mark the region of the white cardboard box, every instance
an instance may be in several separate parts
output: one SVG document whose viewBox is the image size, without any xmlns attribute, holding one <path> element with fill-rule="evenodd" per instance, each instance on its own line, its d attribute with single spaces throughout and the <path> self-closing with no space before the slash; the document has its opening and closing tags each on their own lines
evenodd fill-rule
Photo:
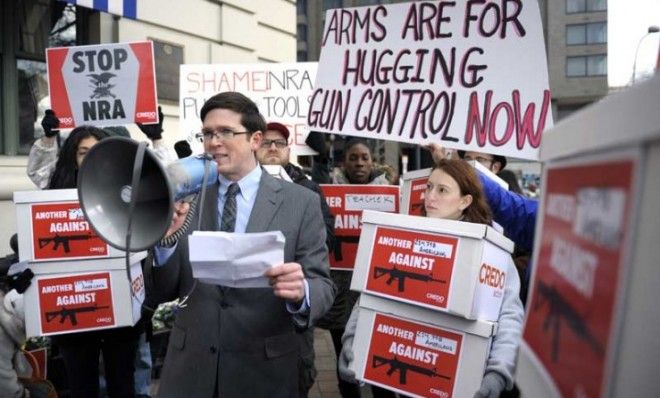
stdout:
<svg viewBox="0 0 660 398">
<path fill-rule="evenodd" d="M 472 319 L 497 321 L 504 293 L 505 279 L 514 244 L 491 227 L 479 224 L 369 211 L 363 211 L 362 228 L 351 289 Z"/>
<path fill-rule="evenodd" d="M 361 295 L 359 303 L 359 316 L 353 348 L 355 359 L 350 366 L 358 379 L 410 396 L 419 397 L 472 397 L 479 388 L 490 349 L 491 339 L 498 329 L 495 322 L 472 321 L 418 307 L 368 295 Z"/>
<path fill-rule="evenodd" d="M 125 269 L 99 270 L 95 271 L 54 273 L 35 275 L 29 288 L 25 293 L 25 317 L 27 337 L 60 334 L 135 325 L 141 315 L 141 305 L 145 297 L 144 281 L 139 260 L 131 266 L 132 281 L 129 285 Z"/>
<path fill-rule="evenodd" d="M 660 270 L 658 263 L 660 252 L 658 233 L 660 226 L 660 111 L 660 73 L 651 79 L 608 96 L 564 119 L 552 129 L 543 133 L 540 160 L 544 162 L 540 205 L 536 225 L 534 253 L 523 340 L 518 358 L 516 381 L 524 397 L 660 397 L 657 366 L 660 355 L 660 318 L 658 314 Z"/>
<path fill-rule="evenodd" d="M 124 252 L 116 249 L 104 242 L 93 230 L 90 223 L 85 219 L 79 204 L 76 189 L 25 191 L 14 192 L 14 202 L 16 206 L 17 222 L 17 227 L 20 261 L 39 262 L 66 261 L 74 259 L 106 259 L 124 256 Z"/>
</svg>

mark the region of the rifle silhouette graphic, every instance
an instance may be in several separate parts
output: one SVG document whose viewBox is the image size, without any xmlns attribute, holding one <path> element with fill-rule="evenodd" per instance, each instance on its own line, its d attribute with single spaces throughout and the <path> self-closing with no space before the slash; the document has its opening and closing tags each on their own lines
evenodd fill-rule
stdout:
<svg viewBox="0 0 660 398">
<path fill-rule="evenodd" d="M 63 245 L 65 254 L 70 252 L 70 246 L 69 242 L 72 241 L 83 240 L 87 240 L 92 238 L 92 234 L 78 235 L 69 235 L 63 236 L 56 234 L 55 236 L 48 238 L 39 238 L 38 244 L 40 249 L 43 248 L 52 242 L 54 242 L 53 251 L 57 251 L 60 245 Z"/>
<path fill-rule="evenodd" d="M 390 286 L 395 279 L 398 281 L 398 292 L 403 292 L 405 289 L 405 279 L 408 278 L 414 280 L 422 281 L 427 283 L 430 282 L 436 282 L 446 284 L 445 280 L 436 279 L 429 275 L 400 270 L 395 266 L 391 269 L 380 267 L 374 267 L 374 279 L 378 279 L 385 275 L 389 275 L 389 279 L 385 283 Z"/>
<path fill-rule="evenodd" d="M 387 370 L 387 375 L 390 376 L 397 371 L 399 372 L 399 384 L 403 385 L 407 384 L 407 372 L 409 371 L 424 375 L 428 377 L 439 377 L 447 380 L 451 380 L 451 377 L 437 373 L 435 368 L 433 369 L 429 369 L 402 361 L 399 360 L 395 355 L 393 359 L 390 359 L 374 355 L 372 359 L 372 368 L 375 369 L 381 366 L 388 365 L 391 367 Z"/>
<path fill-rule="evenodd" d="M 335 238 L 334 253 L 334 257 L 336 261 L 343 261 L 342 247 L 342 243 L 359 243 L 359 236 L 336 236 Z"/>
<path fill-rule="evenodd" d="M 77 321 L 76 314 L 90 312 L 94 312 L 100 309 L 104 309 L 111 308 L 108 306 L 95 306 L 80 307 L 74 308 L 67 308 L 63 305 L 60 310 L 45 313 L 46 317 L 46 321 L 49 323 L 56 318 L 60 317 L 59 323 L 63 324 L 67 318 L 69 318 L 73 326 L 77 325 Z"/>
<path fill-rule="evenodd" d="M 538 289 L 538 300 L 533 308 L 536 312 L 544 303 L 548 303 L 549 311 L 544 321 L 543 330 L 547 332 L 551 325 L 553 334 L 552 339 L 552 359 L 554 363 L 558 360 L 561 319 L 565 319 L 570 329 L 575 333 L 577 337 L 586 342 L 597 355 L 603 356 L 603 348 L 601 344 L 589 330 L 583 318 L 566 300 L 557 290 L 555 287 L 539 281 L 536 288 Z"/>
</svg>

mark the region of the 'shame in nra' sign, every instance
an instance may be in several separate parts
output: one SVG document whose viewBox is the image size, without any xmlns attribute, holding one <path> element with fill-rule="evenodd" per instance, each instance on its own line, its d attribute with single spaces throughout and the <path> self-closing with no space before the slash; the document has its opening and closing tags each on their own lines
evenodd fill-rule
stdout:
<svg viewBox="0 0 660 398">
<path fill-rule="evenodd" d="M 61 128 L 71 128 L 83 124 L 92 124 L 96 126 L 107 126 L 134 123 L 154 123 L 158 122 L 153 52 L 152 42 L 139 42 L 46 49 L 46 53 L 51 101 L 51 105 L 59 119 Z"/>
<path fill-rule="evenodd" d="M 311 130 L 414 143 L 441 142 L 449 147 L 531 159 L 537 158 L 543 130 L 552 124 L 547 68 L 540 13 L 536 2 L 517 0 L 484 1 L 480 0 L 415 2 L 382 6 L 328 10 L 322 39 L 322 47 L 314 93 L 311 98 L 307 121 Z"/>
</svg>

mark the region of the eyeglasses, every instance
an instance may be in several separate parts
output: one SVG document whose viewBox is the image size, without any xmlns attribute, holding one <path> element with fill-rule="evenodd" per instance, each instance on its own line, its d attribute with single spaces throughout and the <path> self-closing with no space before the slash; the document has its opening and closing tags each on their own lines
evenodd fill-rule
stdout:
<svg viewBox="0 0 660 398">
<path fill-rule="evenodd" d="M 252 132 L 248 131 L 241 131 L 237 132 L 230 129 L 223 128 L 214 131 L 212 130 L 204 130 L 201 132 L 196 134 L 195 137 L 201 142 L 207 141 L 208 142 L 212 141 L 215 138 L 222 141 L 232 139 L 235 135 L 244 134 L 248 134 Z"/>
<path fill-rule="evenodd" d="M 287 147 L 287 140 L 283 139 L 278 139 L 272 140 L 264 139 L 263 141 L 262 139 L 261 147 L 264 148 L 270 148 L 272 144 L 275 144 L 276 148 L 281 149 Z"/>
<path fill-rule="evenodd" d="M 466 156 L 465 155 L 464 160 L 469 161 L 475 160 L 481 164 L 487 167 L 491 166 L 494 160 L 493 158 L 487 158 L 480 156 L 478 156 L 474 158 L 470 156 Z"/>
</svg>

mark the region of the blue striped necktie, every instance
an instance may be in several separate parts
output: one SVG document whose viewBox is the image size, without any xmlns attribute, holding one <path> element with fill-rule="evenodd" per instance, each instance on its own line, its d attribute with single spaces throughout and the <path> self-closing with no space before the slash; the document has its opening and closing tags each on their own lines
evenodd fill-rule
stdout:
<svg viewBox="0 0 660 398">
<path fill-rule="evenodd" d="M 226 232 L 234 232 L 235 228 L 236 221 L 237 209 L 236 197 L 239 192 L 240 194 L 240 186 L 236 183 L 231 183 L 228 188 L 225 198 L 225 201 L 222 215 L 221 224 L 220 230 Z"/>
</svg>

